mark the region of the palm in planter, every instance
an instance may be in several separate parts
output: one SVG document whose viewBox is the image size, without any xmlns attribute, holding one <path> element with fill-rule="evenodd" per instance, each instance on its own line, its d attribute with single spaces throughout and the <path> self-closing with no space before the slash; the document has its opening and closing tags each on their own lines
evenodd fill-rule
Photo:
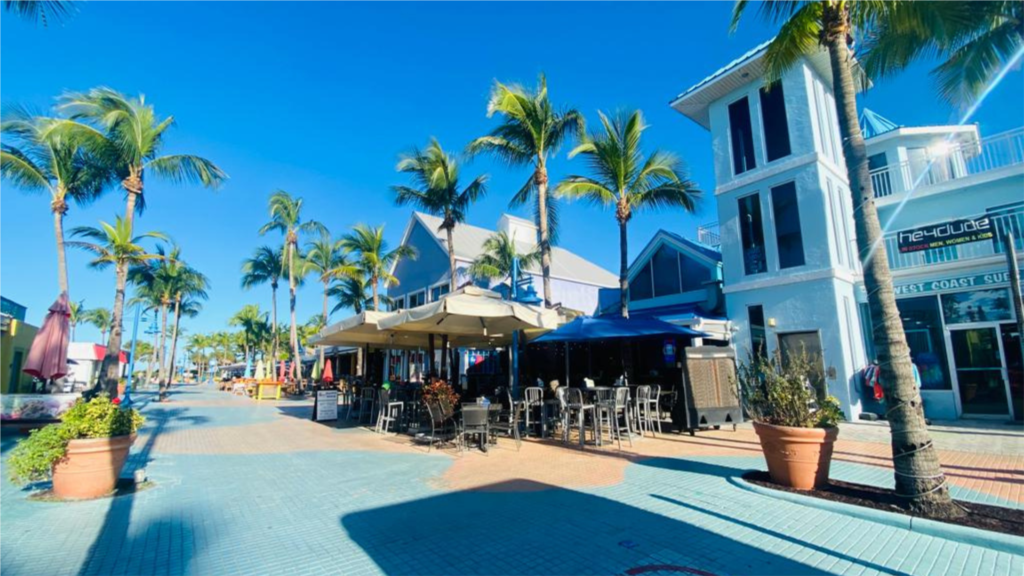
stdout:
<svg viewBox="0 0 1024 576">
<path fill-rule="evenodd" d="M 804 354 L 796 355 L 783 359 L 777 355 L 770 357 L 757 353 L 738 369 L 738 378 L 744 406 L 759 437 L 772 480 L 779 484 L 807 490 L 823 485 L 828 480 L 833 444 L 838 434 L 837 424 L 842 418 L 842 412 L 836 399 L 823 393 L 819 383 L 824 381 L 820 363 Z"/>
<path fill-rule="evenodd" d="M 79 400 L 61 418 L 61 423 L 51 424 L 33 432 L 13 449 L 9 461 L 11 481 L 22 484 L 52 478 L 54 494 L 62 498 L 76 499 L 101 497 L 112 492 L 125 462 L 136 432 L 145 420 L 137 410 L 121 408 L 112 402 L 108 396 L 102 394 L 89 401 Z"/>
</svg>

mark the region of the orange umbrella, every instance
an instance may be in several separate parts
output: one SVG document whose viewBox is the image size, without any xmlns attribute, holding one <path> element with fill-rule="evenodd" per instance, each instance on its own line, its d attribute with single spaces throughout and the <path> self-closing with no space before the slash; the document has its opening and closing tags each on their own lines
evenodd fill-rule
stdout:
<svg viewBox="0 0 1024 576">
<path fill-rule="evenodd" d="M 63 292 L 50 308 L 46 316 L 42 327 L 35 337 L 30 348 L 23 371 L 37 378 L 44 380 L 60 378 L 68 373 L 67 352 L 69 337 L 69 323 L 70 311 L 67 294 Z"/>
<path fill-rule="evenodd" d="M 333 378 L 332 363 L 329 359 L 325 359 L 325 364 L 322 376 L 322 381 L 325 383 L 333 383 Z"/>
</svg>

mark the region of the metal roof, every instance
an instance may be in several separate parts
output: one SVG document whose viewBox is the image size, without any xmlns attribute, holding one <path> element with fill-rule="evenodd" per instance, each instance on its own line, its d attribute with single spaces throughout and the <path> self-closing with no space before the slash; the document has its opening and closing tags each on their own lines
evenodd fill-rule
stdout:
<svg viewBox="0 0 1024 576">
<path fill-rule="evenodd" d="M 859 121 L 861 130 L 865 139 L 871 138 L 897 129 L 900 127 L 894 123 L 869 109 L 865 108 L 862 112 Z"/>
</svg>

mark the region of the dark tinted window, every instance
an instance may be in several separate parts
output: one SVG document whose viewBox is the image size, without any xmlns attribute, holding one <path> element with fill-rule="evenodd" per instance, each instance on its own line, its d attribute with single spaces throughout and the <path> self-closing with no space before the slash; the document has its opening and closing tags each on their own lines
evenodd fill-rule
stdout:
<svg viewBox="0 0 1024 576">
<path fill-rule="evenodd" d="M 680 281 L 677 252 L 666 246 L 661 246 L 652 258 L 653 266 L 654 296 L 662 296 L 676 294 L 680 293 Z"/>
<path fill-rule="evenodd" d="M 711 280 L 711 270 L 706 266 L 688 257 L 679 252 L 679 262 L 682 279 L 681 291 L 685 292 L 704 289 L 704 282 Z"/>
<path fill-rule="evenodd" d="M 751 353 L 763 356 L 767 354 L 766 345 L 766 331 L 763 307 L 760 305 L 748 306 L 748 315 L 751 337 Z"/>
<path fill-rule="evenodd" d="M 775 82 L 768 89 L 762 88 L 760 92 L 760 99 L 764 134 L 765 132 L 766 157 L 769 162 L 789 155 L 791 150 L 786 111 L 782 86 L 780 82 Z"/>
<path fill-rule="evenodd" d="M 917 366 L 921 381 L 921 389 L 951 389 L 951 384 L 946 353 L 944 331 L 939 301 L 935 296 L 898 299 L 896 303 L 913 363 Z"/>
<path fill-rule="evenodd" d="M 779 257 L 779 268 L 786 268 L 803 265 L 805 262 L 795 184 L 791 182 L 772 189 L 771 193 Z"/>
<path fill-rule="evenodd" d="M 744 97 L 728 107 L 734 173 L 739 174 L 756 167 L 754 156 L 751 122 L 748 99 Z"/>
<path fill-rule="evenodd" d="M 753 194 L 739 199 L 739 213 L 745 274 L 751 274 L 762 273 L 766 271 L 765 251 L 764 246 L 762 214 L 758 194 Z"/>
<path fill-rule="evenodd" d="M 649 261 L 631 281 L 629 287 L 630 295 L 629 293 L 630 300 L 638 300 L 649 299 L 653 296 L 651 276 L 651 264 Z"/>
</svg>

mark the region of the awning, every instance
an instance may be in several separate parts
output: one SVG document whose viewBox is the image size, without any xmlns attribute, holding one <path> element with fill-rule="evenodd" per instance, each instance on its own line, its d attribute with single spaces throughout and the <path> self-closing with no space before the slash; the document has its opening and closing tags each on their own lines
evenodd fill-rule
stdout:
<svg viewBox="0 0 1024 576">
<path fill-rule="evenodd" d="M 511 340 L 512 333 L 517 330 L 538 329 L 553 329 L 557 327 L 559 318 L 555 311 L 502 299 L 498 293 L 472 286 L 468 286 L 438 300 L 411 309 L 400 311 L 379 320 L 378 326 L 381 331 L 390 330 L 398 337 L 407 335 L 424 334 L 446 335 L 458 342 L 476 342 L 497 345 Z"/>
<path fill-rule="evenodd" d="M 652 318 L 590 317 L 579 317 L 557 329 L 534 340 L 535 343 L 587 341 L 625 338 L 662 337 L 707 337 L 707 334 Z"/>
<path fill-rule="evenodd" d="M 319 346 L 336 346 L 340 345 L 353 346 L 362 346 L 368 344 L 377 347 L 387 346 L 391 344 L 389 334 L 378 329 L 378 322 L 382 319 L 394 315 L 394 312 L 380 312 L 366 310 L 322 329 L 316 338 L 311 339 L 310 343 Z"/>
</svg>

